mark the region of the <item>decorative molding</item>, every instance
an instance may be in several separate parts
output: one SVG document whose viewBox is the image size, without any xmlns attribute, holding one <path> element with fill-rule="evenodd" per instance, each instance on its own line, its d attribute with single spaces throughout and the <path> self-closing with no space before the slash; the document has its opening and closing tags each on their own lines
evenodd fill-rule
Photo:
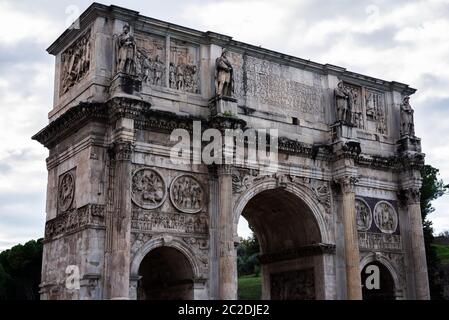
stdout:
<svg viewBox="0 0 449 320">
<path fill-rule="evenodd" d="M 359 248 L 362 250 L 398 251 L 402 251 L 402 241 L 400 235 L 389 234 L 385 233 L 375 233 L 359 231 L 358 236 Z"/>
<path fill-rule="evenodd" d="M 398 198 L 399 198 L 402 205 L 408 205 L 419 204 L 420 202 L 421 193 L 419 188 L 408 188 L 410 189 L 405 189 L 400 191 L 399 194 Z"/>
<path fill-rule="evenodd" d="M 208 234 L 208 220 L 206 216 L 202 215 L 187 215 L 179 213 L 165 213 L 150 211 L 134 207 L 132 213 L 132 229 L 143 231 L 160 231 L 158 232 L 173 231 L 179 233 L 191 233 Z"/>
<path fill-rule="evenodd" d="M 92 225 L 93 226 L 104 226 L 105 205 L 89 204 L 88 205 L 59 214 L 56 218 L 47 221 L 45 228 L 45 241 L 50 240 L 58 236 L 72 232 L 78 231 L 85 227 Z"/>
</svg>

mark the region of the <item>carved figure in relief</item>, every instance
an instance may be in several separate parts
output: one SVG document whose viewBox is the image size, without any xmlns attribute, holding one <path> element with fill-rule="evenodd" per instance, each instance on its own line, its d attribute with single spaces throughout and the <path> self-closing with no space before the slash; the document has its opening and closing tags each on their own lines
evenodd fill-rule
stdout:
<svg viewBox="0 0 449 320">
<path fill-rule="evenodd" d="M 415 135 L 414 124 L 414 111 L 411 106 L 409 102 L 410 98 L 409 96 L 405 96 L 402 103 L 400 107 L 401 115 L 401 135 L 404 136 L 406 135 L 413 136 Z"/>
<path fill-rule="evenodd" d="M 397 220 L 397 215 L 393 208 L 387 202 L 381 202 L 376 205 L 374 212 L 374 220 L 377 226 L 382 232 L 387 233 L 394 233 L 396 230 L 398 221 Z"/>
<path fill-rule="evenodd" d="M 216 94 L 218 97 L 225 96 L 232 97 L 234 83 L 233 82 L 233 68 L 231 64 L 228 59 L 228 54 L 229 54 L 227 50 L 223 50 L 222 55 L 216 59 L 215 80 L 215 84 Z"/>
<path fill-rule="evenodd" d="M 74 197 L 75 182 L 74 179 L 73 175 L 70 173 L 66 173 L 62 178 L 58 189 L 58 196 L 59 208 L 62 212 L 67 210 L 71 207 Z"/>
<path fill-rule="evenodd" d="M 201 187 L 197 181 L 193 178 L 189 176 L 183 176 L 176 178 L 172 184 L 170 192 L 171 192 L 170 196 L 173 204 L 176 208 L 184 212 L 191 213 L 195 213 L 201 210 L 203 206 L 203 191 Z"/>
<path fill-rule="evenodd" d="M 135 173 L 132 179 L 132 197 L 135 203 L 144 208 L 151 209 L 158 207 L 164 199 L 165 195 L 165 184 L 162 178 L 159 174 L 154 171 L 150 169 L 142 169 Z"/>
<path fill-rule="evenodd" d="M 90 66 L 91 49 L 90 46 L 90 30 L 83 36 L 64 52 L 61 56 L 61 94 L 65 93 L 74 85 L 82 79 L 89 70 Z"/>
<path fill-rule="evenodd" d="M 176 87 L 178 90 L 182 90 L 184 87 L 184 70 L 182 65 L 180 64 L 179 63 L 176 67 L 176 72 L 175 70 L 176 76 Z"/>
<path fill-rule="evenodd" d="M 357 199 L 355 202 L 356 209 L 357 227 L 358 230 L 365 231 L 369 229 L 371 225 L 372 221 L 372 215 L 370 210 L 366 204 L 362 201 Z"/>
<path fill-rule="evenodd" d="M 169 68 L 169 84 L 170 88 L 175 88 L 176 81 L 175 80 L 175 67 L 173 63 L 170 63 Z"/>
<path fill-rule="evenodd" d="M 116 44 L 116 53 L 117 59 L 116 63 L 117 67 L 117 72 L 120 72 L 131 75 L 135 75 L 136 71 L 136 44 L 134 38 L 130 33 L 130 27 L 127 23 L 123 27 L 123 31 L 118 37 Z"/>
<path fill-rule="evenodd" d="M 159 55 L 156 55 L 155 61 L 153 63 L 153 84 L 156 85 L 161 85 L 162 79 L 163 70 L 164 66 L 163 62 L 160 60 Z"/>
<path fill-rule="evenodd" d="M 345 88 L 343 81 L 340 81 L 337 86 L 337 87 L 334 91 L 336 100 L 337 112 L 337 120 L 344 123 L 351 124 L 352 122 L 352 108 L 353 98 L 351 92 Z"/>
</svg>

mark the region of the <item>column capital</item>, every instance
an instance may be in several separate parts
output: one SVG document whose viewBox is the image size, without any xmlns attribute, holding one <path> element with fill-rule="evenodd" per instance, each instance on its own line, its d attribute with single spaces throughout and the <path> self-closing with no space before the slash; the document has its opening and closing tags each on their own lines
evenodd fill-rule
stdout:
<svg viewBox="0 0 449 320">
<path fill-rule="evenodd" d="M 340 185 L 342 192 L 345 193 L 355 192 L 355 186 L 358 182 L 359 180 L 357 177 L 348 175 L 343 176 L 339 177 L 333 180 Z"/>
<path fill-rule="evenodd" d="M 411 187 L 413 188 L 402 189 L 399 193 L 399 199 L 403 205 L 408 205 L 419 204 L 420 202 L 420 198 L 421 194 L 420 189 L 416 187 Z"/>
<path fill-rule="evenodd" d="M 134 147 L 133 142 L 129 141 L 120 140 L 118 141 L 113 142 L 108 151 L 111 158 L 118 161 L 131 161 L 131 158 Z"/>
<path fill-rule="evenodd" d="M 221 165 L 217 165 L 217 173 L 219 176 L 222 175 L 231 175 L 232 173 L 232 165 L 222 164 Z"/>
</svg>

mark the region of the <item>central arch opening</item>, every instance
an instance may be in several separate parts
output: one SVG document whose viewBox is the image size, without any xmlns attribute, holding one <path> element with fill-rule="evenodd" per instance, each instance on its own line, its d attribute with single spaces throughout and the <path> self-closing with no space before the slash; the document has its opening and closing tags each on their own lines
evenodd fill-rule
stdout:
<svg viewBox="0 0 449 320">
<path fill-rule="evenodd" d="M 185 255 L 175 248 L 169 247 L 159 247 L 149 252 L 142 261 L 139 268 L 139 282 L 137 296 L 138 300 L 192 300 L 194 296 L 193 291 L 193 278 L 194 276 L 192 267 Z"/>
<path fill-rule="evenodd" d="M 292 193 L 282 188 L 262 191 L 249 200 L 242 212 L 241 216 L 245 218 L 258 240 L 260 249 L 258 259 L 260 263 L 261 293 L 261 299 L 287 300 L 310 299 L 319 299 L 324 298 L 323 281 L 323 259 L 320 251 L 321 245 L 321 234 L 315 218 L 311 210 L 304 201 Z"/>
</svg>

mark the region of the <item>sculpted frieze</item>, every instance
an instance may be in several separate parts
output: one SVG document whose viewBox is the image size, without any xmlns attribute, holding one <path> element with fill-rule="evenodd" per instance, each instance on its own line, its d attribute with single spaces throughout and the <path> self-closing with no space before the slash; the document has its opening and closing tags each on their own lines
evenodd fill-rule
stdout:
<svg viewBox="0 0 449 320">
<path fill-rule="evenodd" d="M 104 224 L 105 209 L 104 205 L 92 204 L 91 204 L 59 214 L 57 217 L 46 222 L 45 231 L 45 240 L 48 240 L 59 235 L 70 232 L 76 231 L 88 225 L 98 225 L 103 226 Z"/>
<path fill-rule="evenodd" d="M 321 85 L 321 75 L 314 75 L 313 83 L 306 84 L 292 80 L 287 76 L 287 72 L 283 72 L 286 67 L 260 59 L 248 56 L 246 59 L 245 72 L 246 70 L 246 94 L 261 103 L 279 107 L 287 111 L 299 111 L 304 114 L 315 115 L 321 118 L 324 116 L 324 92 Z"/>
<path fill-rule="evenodd" d="M 401 236 L 397 235 L 382 233 L 375 233 L 359 231 L 358 233 L 359 245 L 359 249 L 378 250 L 388 250 L 386 251 L 392 250 L 401 251 L 402 247 Z"/>
<path fill-rule="evenodd" d="M 169 87 L 178 90 L 193 93 L 200 93 L 199 72 L 199 48 L 185 42 L 172 39 L 170 43 L 170 53 L 169 76 Z"/>
<path fill-rule="evenodd" d="M 66 93 L 72 87 L 83 79 L 89 71 L 91 62 L 91 30 L 89 29 L 67 49 L 61 54 L 60 91 L 60 95 Z"/>
<path fill-rule="evenodd" d="M 137 230 L 146 231 L 170 231 L 182 233 L 200 233 L 204 234 L 208 232 L 208 218 L 204 215 L 187 215 L 179 213 L 164 213 L 145 210 L 135 207 L 132 212 L 132 228 Z"/>
<path fill-rule="evenodd" d="M 137 59 L 136 65 L 137 71 L 137 75 L 143 83 L 159 86 L 165 86 L 166 68 L 166 46 L 164 38 L 142 33 L 136 33 Z"/>
</svg>

